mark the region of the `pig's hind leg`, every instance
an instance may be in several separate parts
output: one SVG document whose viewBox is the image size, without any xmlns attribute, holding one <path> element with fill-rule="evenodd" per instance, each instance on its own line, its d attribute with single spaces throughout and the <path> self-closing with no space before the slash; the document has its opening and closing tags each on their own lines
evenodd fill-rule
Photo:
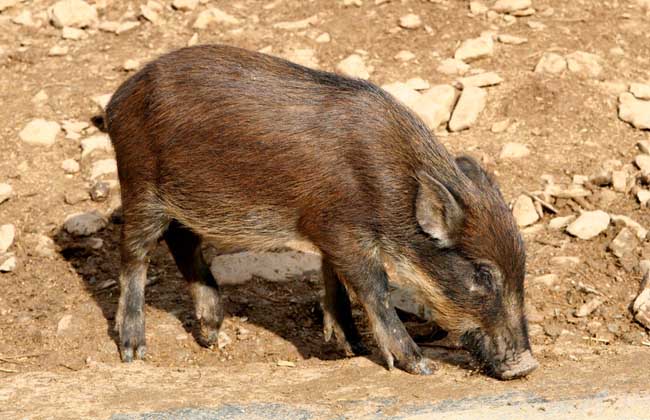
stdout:
<svg viewBox="0 0 650 420">
<path fill-rule="evenodd" d="M 208 348 L 217 344 L 219 331 L 224 317 L 223 306 L 219 287 L 204 259 L 201 249 L 201 238 L 189 229 L 173 220 L 164 234 L 164 238 L 180 271 L 189 284 L 189 289 L 195 305 L 195 314 L 199 324 L 199 329 L 196 333 L 196 339 L 199 344 Z"/>
<path fill-rule="evenodd" d="M 367 348 L 363 343 L 361 337 L 355 325 L 351 310 L 351 305 L 348 294 L 344 286 L 339 279 L 337 274 L 332 266 L 327 259 L 323 259 L 322 271 L 325 288 L 325 293 L 323 305 L 323 329 L 325 341 L 329 342 L 333 334 L 340 345 L 348 356 L 355 355 L 365 355 L 370 353 Z"/>
</svg>

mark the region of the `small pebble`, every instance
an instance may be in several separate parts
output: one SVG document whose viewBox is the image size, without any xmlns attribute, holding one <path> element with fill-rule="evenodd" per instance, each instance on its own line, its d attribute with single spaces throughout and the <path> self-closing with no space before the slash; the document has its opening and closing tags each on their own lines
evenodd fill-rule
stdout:
<svg viewBox="0 0 650 420">
<path fill-rule="evenodd" d="M 20 131 L 19 136 L 22 141 L 30 145 L 45 146 L 52 146 L 55 142 L 57 136 L 61 129 L 60 125 L 57 122 L 49 121 L 42 119 L 33 119 Z"/>
<path fill-rule="evenodd" d="M 437 72 L 448 75 L 458 75 L 462 76 L 468 72 L 470 68 L 470 66 L 461 60 L 450 58 L 441 61 L 440 65 L 437 68 Z"/>
<path fill-rule="evenodd" d="M 502 159 L 519 159 L 530 155 L 530 151 L 527 145 L 519 143 L 510 142 L 505 144 L 502 148 L 499 156 L 501 160 Z"/>
<path fill-rule="evenodd" d="M 373 69 L 366 66 L 364 59 L 361 55 L 356 54 L 352 54 L 337 64 L 336 70 L 340 73 L 346 76 L 354 78 L 364 79 L 368 79 Z"/>
<path fill-rule="evenodd" d="M 531 225 L 539 220 L 539 216 L 536 210 L 532 199 L 527 195 L 520 195 L 516 200 L 514 204 L 512 212 L 516 222 L 519 227 L 525 227 Z"/>
<path fill-rule="evenodd" d="M 80 166 L 78 162 L 76 160 L 72 159 L 67 159 L 62 162 L 61 167 L 64 171 L 65 173 L 70 174 L 74 174 L 79 172 L 80 170 Z"/>
<path fill-rule="evenodd" d="M 422 22 L 419 16 L 414 14 L 408 14 L 406 15 L 401 17 L 399 21 L 399 26 L 406 29 L 414 29 L 418 28 L 422 26 Z"/>
<path fill-rule="evenodd" d="M 15 235 L 16 230 L 14 224 L 4 224 L 0 226 L 0 254 L 4 253 L 10 248 L 14 241 Z"/>
</svg>

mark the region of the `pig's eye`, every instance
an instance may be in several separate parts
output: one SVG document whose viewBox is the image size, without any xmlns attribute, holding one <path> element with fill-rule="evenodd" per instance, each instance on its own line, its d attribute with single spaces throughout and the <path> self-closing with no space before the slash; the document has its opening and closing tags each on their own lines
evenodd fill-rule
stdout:
<svg viewBox="0 0 650 420">
<path fill-rule="evenodd" d="M 476 274 L 476 282 L 484 287 L 488 289 L 492 289 L 493 280 L 493 276 L 491 271 L 486 265 L 482 265 L 477 268 Z"/>
</svg>

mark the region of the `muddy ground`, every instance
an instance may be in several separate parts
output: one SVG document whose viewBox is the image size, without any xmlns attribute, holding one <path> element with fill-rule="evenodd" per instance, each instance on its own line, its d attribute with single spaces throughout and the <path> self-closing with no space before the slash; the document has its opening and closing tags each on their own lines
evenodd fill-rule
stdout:
<svg viewBox="0 0 650 420">
<path fill-rule="evenodd" d="M 419 77 L 433 84 L 453 82 L 457 77 L 437 72 L 440 61 L 453 55 L 460 42 L 488 30 L 528 38 L 523 45 L 496 44 L 494 54 L 471 63 L 472 68 L 498 72 L 504 82 L 488 89 L 488 105 L 471 128 L 454 134 L 438 128 L 440 141 L 456 153 L 468 153 L 484 161 L 495 174 L 508 200 L 543 187 L 542 175 L 550 175 L 559 183 L 570 183 L 574 175 L 595 175 L 609 158 L 630 164 L 638 153 L 636 142 L 650 139 L 649 134 L 617 119 L 617 83 L 650 82 L 650 18 L 635 1 L 534 1 L 535 15 L 510 19 L 469 14 L 468 2 L 452 0 L 428 1 L 411 0 L 379 2 L 364 0 L 360 7 L 337 1 L 207 1 L 188 11 L 173 10 L 166 0 L 155 24 L 139 16 L 142 1 L 106 1 L 98 5 L 99 21 L 138 20 L 139 26 L 120 34 L 87 28 L 84 40 L 65 40 L 44 14 L 53 1 L 21 2 L 0 12 L 0 180 L 13 186 L 13 196 L 0 205 L 0 224 L 13 223 L 17 235 L 11 249 L 18 263 L 12 272 L 0 274 L 0 380 L 16 385 L 31 375 L 60 375 L 85 381 L 122 371 L 112 328 L 117 301 L 119 218 L 114 218 L 96 235 L 103 243 L 75 237 L 61 229 L 68 214 L 96 209 L 110 219 L 117 197 L 115 190 L 107 201 L 95 202 L 87 196 L 91 163 L 106 157 L 101 152 L 81 159 L 80 139 L 68 139 L 62 130 L 53 146 L 33 146 L 21 141 L 18 134 L 31 119 L 86 122 L 100 110 L 92 97 L 112 92 L 130 73 L 122 65 L 128 59 L 143 63 L 166 51 L 185 46 L 196 32 L 200 43 L 224 43 L 290 57 L 298 50 L 310 48 L 321 69 L 333 70 L 338 62 L 357 50 L 364 50 L 366 63 L 375 67 L 370 79 L 379 85 Z M 350 363 L 333 344 L 324 344 L 319 296 L 322 287 L 316 273 L 278 283 L 259 278 L 243 285 L 225 287 L 227 317 L 223 330 L 232 341 L 222 349 L 202 349 L 193 338 L 192 304 L 167 249 L 160 244 L 153 257 L 146 297 L 148 356 L 142 369 L 154 372 L 199 371 L 201 367 L 229 372 L 272 369 L 274 381 L 290 380 L 304 365 L 320 375 L 331 372 L 337 385 L 353 377 L 342 373 Z M 629 306 L 639 290 L 639 260 L 650 258 L 650 244 L 643 241 L 623 264 L 606 248 L 622 227 L 613 223 L 597 238 L 583 241 L 547 227 L 553 215 L 548 214 L 524 233 L 528 252 L 527 287 L 532 341 L 542 369 L 515 387 L 543 388 L 546 370 L 565 373 L 567 382 L 619 360 L 621 355 L 650 353 L 648 332 L 633 320 Z M 567 71 L 557 75 L 532 72 L 543 53 L 550 51 L 562 54 L 585 50 L 601 57 L 603 74 L 594 79 Z M 615 200 L 602 204 L 600 188 L 582 205 L 628 216 L 648 228 L 650 215 L 630 193 L 617 193 Z M 476 374 L 470 364 L 445 356 L 438 374 L 453 382 L 489 385 L 492 380 Z M 218 7 L 239 19 L 235 25 L 215 24 L 201 30 L 192 29 L 198 13 L 210 7 Z M 508 141 L 526 144 L 532 153 L 520 159 L 499 159 L 500 150 Z M 587 317 L 575 317 L 575 310 L 595 296 L 594 289 L 605 301 Z M 273 27 L 274 23 L 314 17 L 318 18 L 306 29 L 283 30 Z M 399 17 L 410 13 L 421 16 L 423 27 L 410 30 L 398 28 Z M 555 202 L 559 215 L 576 214 L 582 206 L 569 199 Z M 35 234 L 54 239 L 53 254 L 36 250 Z M 81 172 L 67 175 L 60 164 L 70 157 L 80 162 Z M 15 406 L 21 394 L 5 390 L 0 396 L 0 405 Z M 32 13 L 34 25 L 17 25 L 12 19 L 27 10 Z M 376 351 L 363 372 L 383 372 Z M 579 264 L 561 265 L 550 262 L 557 256 L 579 257 Z M 530 280 L 548 273 L 559 277 L 551 286 Z M 393 57 L 401 50 L 413 51 L 415 59 L 404 63 Z M 491 124 L 510 119 L 508 130 L 493 134 Z M 69 49 L 62 57 L 47 54 L 55 44 Z M 296 398 L 310 401 L 315 391 L 297 390 Z M 388 375 L 374 374 L 381 386 L 392 386 Z M 294 362 L 296 368 L 274 369 L 279 360 Z M 331 35 L 330 43 L 315 42 L 324 31 Z M 81 131 L 81 139 L 93 134 L 93 127 Z M 369 330 L 363 328 L 367 343 L 374 346 Z M 635 370 L 628 360 L 619 371 Z M 543 28 L 530 28 L 530 21 L 543 23 Z M 360 310 L 355 311 L 360 324 L 366 325 Z M 12 414 L 29 413 L 29 406 Z M 105 416 L 107 411 L 83 414 Z"/>
</svg>

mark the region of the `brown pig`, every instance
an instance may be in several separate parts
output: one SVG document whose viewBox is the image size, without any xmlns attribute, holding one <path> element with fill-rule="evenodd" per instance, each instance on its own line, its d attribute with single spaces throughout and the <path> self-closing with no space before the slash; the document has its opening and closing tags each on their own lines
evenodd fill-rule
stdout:
<svg viewBox="0 0 650 420">
<path fill-rule="evenodd" d="M 505 380 L 526 375 L 538 366 L 531 353 L 524 309 L 525 248 L 512 216 L 494 180 L 470 157 L 453 158 L 417 117 L 380 88 L 368 82 L 306 68 L 281 59 L 228 46 L 213 45 L 184 48 L 153 61 L 121 85 L 108 104 L 103 121 L 116 151 L 123 207 L 121 290 L 116 322 L 123 361 L 144 357 L 145 349 L 144 293 L 149 252 L 163 237 L 189 286 L 200 325 L 199 340 L 205 346 L 215 345 L 224 314 L 220 290 L 200 250 L 203 239 L 224 253 L 292 247 L 317 249 L 322 254 L 325 289 L 324 316 L 325 339 L 333 336 L 349 351 L 360 353 L 365 350 L 351 316 L 348 290 L 354 293 L 364 308 L 386 363 L 414 374 L 431 374 L 435 368 L 408 334 L 389 301 L 387 268 L 415 288 L 442 328 L 456 334 L 489 374 Z"/>
</svg>

